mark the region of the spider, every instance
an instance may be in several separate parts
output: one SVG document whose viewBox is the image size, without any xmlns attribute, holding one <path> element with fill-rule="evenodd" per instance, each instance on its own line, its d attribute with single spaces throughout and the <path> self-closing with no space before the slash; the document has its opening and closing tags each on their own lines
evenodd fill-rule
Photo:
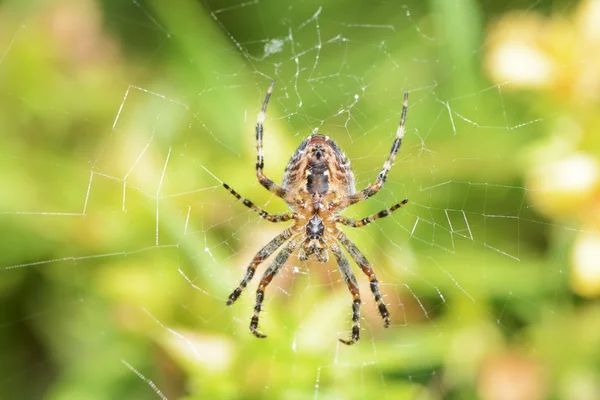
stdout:
<svg viewBox="0 0 600 400">
<path fill-rule="evenodd" d="M 262 137 L 266 110 L 275 82 L 271 81 L 257 118 L 256 131 L 256 141 L 257 153 L 256 172 L 259 183 L 272 193 L 285 201 L 292 211 L 274 215 L 270 214 L 243 197 L 225 183 L 222 184 L 230 193 L 263 218 L 273 223 L 294 220 L 294 224 L 275 237 L 255 255 L 238 287 L 229 296 L 227 305 L 233 304 L 253 277 L 258 266 L 279 248 L 285 244 L 263 275 L 257 289 L 254 310 L 249 329 L 255 337 L 262 338 L 267 336 L 258 331 L 259 316 L 264 298 L 265 290 L 293 252 L 298 248 L 298 258 L 303 261 L 312 258 L 323 263 L 328 261 L 330 249 L 336 260 L 342 276 L 352 296 L 352 327 L 350 340 L 339 339 L 343 344 L 352 345 L 360 339 L 360 310 L 361 300 L 357 281 L 350 267 L 349 262 L 339 244 L 347 251 L 369 279 L 372 292 L 385 328 L 389 327 L 390 315 L 380 292 L 377 278 L 370 263 L 353 242 L 338 228 L 337 224 L 353 227 L 362 227 L 376 220 L 387 216 L 408 202 L 407 198 L 389 208 L 359 220 L 338 215 L 346 208 L 369 198 L 377 193 L 383 186 L 403 139 L 408 105 L 408 93 L 405 91 L 400 123 L 387 160 L 374 183 L 356 193 L 354 177 L 348 158 L 328 136 L 313 134 L 302 142 L 287 164 L 281 187 L 263 174 L 264 163 Z"/>
</svg>

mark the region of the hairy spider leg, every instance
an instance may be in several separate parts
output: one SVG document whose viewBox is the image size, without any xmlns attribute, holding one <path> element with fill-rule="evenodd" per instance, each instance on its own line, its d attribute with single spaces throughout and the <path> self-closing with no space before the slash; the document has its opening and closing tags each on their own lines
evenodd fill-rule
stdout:
<svg viewBox="0 0 600 400">
<path fill-rule="evenodd" d="M 290 227 L 274 238 L 257 253 L 249 265 L 246 273 L 238 287 L 232 292 L 228 299 L 227 304 L 228 306 L 233 304 L 238 298 L 251 279 L 252 279 L 258 266 L 289 239 L 292 235 L 292 228 Z"/>
<path fill-rule="evenodd" d="M 295 214 L 292 212 L 277 214 L 270 214 L 254 204 L 253 202 L 243 197 L 235 191 L 235 190 L 225 183 L 222 185 L 234 196 L 239 200 L 246 206 L 257 213 L 263 218 L 273 223 L 287 221 L 294 218 Z"/>
<path fill-rule="evenodd" d="M 347 345 L 351 345 L 357 342 L 360 337 L 360 310 L 361 300 L 357 281 L 351 269 L 347 258 L 337 243 L 333 243 L 329 246 L 337 261 L 340 272 L 353 298 L 352 311 L 352 328 L 350 340 L 338 339 L 343 343 Z"/>
<path fill-rule="evenodd" d="M 375 301 L 378 306 L 379 313 L 383 320 L 385 329 L 390 326 L 390 316 L 379 289 L 378 280 L 374 271 L 370 263 L 357 247 L 341 230 L 338 235 L 338 239 L 342 245 L 348 252 L 352 258 L 354 260 L 369 279 L 370 283 L 370 288 L 373 294 Z"/>
<path fill-rule="evenodd" d="M 256 292 L 256 301 L 252 318 L 250 324 L 250 330 L 253 334 L 255 336 L 259 338 L 265 338 L 268 337 L 258 331 L 259 315 L 262 308 L 262 303 L 264 299 L 264 293 L 266 288 L 281 269 L 289 257 L 299 244 L 299 240 L 293 239 L 277 254 L 275 259 L 262 276 L 261 280 Z"/>
<path fill-rule="evenodd" d="M 288 195 L 288 191 L 275 183 L 263 174 L 264 163 L 263 146 L 263 124 L 267 107 L 275 82 L 273 79 L 268 89 L 260 111 L 258 115 L 256 129 L 256 140 L 257 154 L 256 171 L 257 177 L 262 186 L 277 196 L 285 199 Z"/>
<path fill-rule="evenodd" d="M 352 227 L 362 227 L 369 224 L 374 221 L 378 219 L 383 218 L 389 215 L 407 203 L 409 199 L 405 199 L 401 202 L 396 204 L 389 208 L 364 218 L 360 220 L 356 220 L 351 218 L 342 216 L 338 216 L 337 220 L 336 222 Z"/>
<path fill-rule="evenodd" d="M 379 174 L 375 183 L 368 186 L 362 190 L 343 199 L 341 204 L 344 208 L 359 202 L 365 200 L 374 195 L 382 188 L 386 180 L 389 171 L 401 146 L 405 131 L 405 126 L 408 103 L 408 92 L 405 91 L 402 111 L 401 120 L 397 130 L 396 136 L 390 151 L 388 158 L 384 164 L 383 168 Z"/>
</svg>

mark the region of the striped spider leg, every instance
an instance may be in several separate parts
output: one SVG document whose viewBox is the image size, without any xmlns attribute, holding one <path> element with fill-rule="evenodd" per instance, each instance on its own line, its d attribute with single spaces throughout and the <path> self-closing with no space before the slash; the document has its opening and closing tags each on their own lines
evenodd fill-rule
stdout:
<svg viewBox="0 0 600 400">
<path fill-rule="evenodd" d="M 253 277 L 258 266 L 279 248 L 289 239 L 293 236 L 292 226 L 281 233 L 273 239 L 258 252 L 248 266 L 247 271 L 245 275 L 238 286 L 230 295 L 227 302 L 227 305 L 232 305 L 239 297 L 244 289 Z"/>
<path fill-rule="evenodd" d="M 390 169 L 401 146 L 405 131 L 405 125 L 408 106 L 408 92 L 404 92 L 404 96 L 403 105 L 400 123 L 398 127 L 395 139 L 391 148 L 389 156 L 377 178 L 375 183 L 370 185 L 358 192 L 346 197 L 340 204 L 342 208 L 344 208 L 365 200 L 376 194 L 383 187 Z"/>
<path fill-rule="evenodd" d="M 340 231 L 338 238 L 339 241 L 348 252 L 363 272 L 369 279 L 371 292 L 378 307 L 379 313 L 384 322 L 384 327 L 388 328 L 390 324 L 389 313 L 379 289 L 378 280 L 374 271 L 370 263 L 357 247 L 344 233 Z"/>
<path fill-rule="evenodd" d="M 387 209 L 381 211 L 359 220 L 355 220 L 351 218 L 343 216 L 338 216 L 337 222 L 347 226 L 354 227 L 361 227 L 365 226 L 378 219 L 383 218 L 389 215 L 396 210 L 400 208 L 407 203 L 408 203 L 408 199 L 404 199 L 404 200 Z"/>
<path fill-rule="evenodd" d="M 263 170 L 264 166 L 263 143 L 263 123 L 265 119 L 266 111 L 273 88 L 275 84 L 275 80 L 273 80 L 268 89 L 261 108 L 257 118 L 256 131 L 256 142 L 257 154 L 256 171 L 257 177 L 262 186 L 277 196 L 286 200 L 289 198 L 289 192 L 285 189 L 275 183 L 270 179 L 264 175 Z"/>
<path fill-rule="evenodd" d="M 283 213 L 274 215 L 270 214 L 254 204 L 253 202 L 245 198 L 238 194 L 235 190 L 225 183 L 222 185 L 235 197 L 239 200 L 246 206 L 257 213 L 263 218 L 271 222 L 284 222 L 294 218 L 295 214 L 292 212 Z"/>
<path fill-rule="evenodd" d="M 343 343 L 347 345 L 351 345 L 357 342 L 360 337 L 360 311 L 361 299 L 357 281 L 354 274 L 351 269 L 347 258 L 337 243 L 333 242 L 328 245 L 336 259 L 340 272 L 353 298 L 352 309 L 352 323 L 351 340 L 338 339 Z"/>
<path fill-rule="evenodd" d="M 267 336 L 259 332 L 258 331 L 259 314 L 262 308 L 262 303 L 264 299 L 264 294 L 265 290 L 272 280 L 278 273 L 286 262 L 289 257 L 301 242 L 297 236 L 290 240 L 286 246 L 278 253 L 273 262 L 264 273 L 262 277 L 256 292 L 256 300 L 253 314 L 250 325 L 250 329 L 254 336 L 261 338 L 266 338 Z"/>
</svg>

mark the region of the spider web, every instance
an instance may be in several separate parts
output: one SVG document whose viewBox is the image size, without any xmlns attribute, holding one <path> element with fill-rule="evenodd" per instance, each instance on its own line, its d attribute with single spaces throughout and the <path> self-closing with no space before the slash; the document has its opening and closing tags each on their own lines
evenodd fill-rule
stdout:
<svg viewBox="0 0 600 400">
<path fill-rule="evenodd" d="M 498 16 L 513 9 L 546 13 L 549 1 L 522 2 L 504 10 L 466 1 L 426 8 L 417 2 L 280 2 L 267 0 L 184 2 L 87 2 L 62 1 L 29 9 L 7 2 L 0 17 L 14 22 L 3 27 L 0 63 L 2 101 L 20 116 L 2 130 L 25 134 L 23 141 L 3 139 L 0 213 L 3 227 L 0 284 L 7 307 L 0 315 L 0 334 L 19 343 L 2 364 L 0 392 L 34 397 L 67 398 L 105 398 L 225 398 L 239 395 L 296 398 L 365 398 L 373 394 L 440 397 L 472 386 L 473 370 L 484 353 L 506 341 L 532 352 L 535 346 L 522 333 L 527 321 L 555 312 L 555 300 L 563 296 L 564 262 L 546 262 L 549 235 L 567 236 L 584 231 L 575 223 L 546 219 L 531 204 L 531 190 L 523 182 L 523 152 L 561 113 L 523 111 L 507 83 L 493 84 L 474 69 L 484 55 L 483 22 L 472 12 Z M 237 303 L 226 308 L 225 299 L 240 280 L 254 254 L 287 225 L 265 222 L 222 189 L 222 181 L 271 213 L 287 211 L 283 202 L 267 193 L 255 180 L 254 123 L 270 80 L 277 80 L 265 121 L 265 173 L 279 183 L 287 160 L 304 137 L 316 132 L 330 136 L 350 156 L 359 189 L 373 182 L 387 157 L 401 114 L 403 91 L 410 91 L 406 137 L 384 187 L 378 195 L 346 211 L 344 215 L 361 219 L 408 197 L 409 203 L 392 215 L 361 229 L 344 229 L 374 266 L 392 316 L 392 326 L 384 331 L 369 290 L 368 279 L 353 265 L 362 293 L 361 341 L 349 348 L 337 341 L 349 335 L 351 299 L 335 264 L 301 263 L 294 254 L 267 290 L 260 328 L 270 338 L 258 341 L 247 332 L 256 287 L 267 261 Z M 58 72 L 46 70 L 54 63 L 40 57 L 44 71 L 16 71 L 52 19 L 51 55 L 71 63 Z M 10 77 L 37 78 L 27 86 L 8 81 Z M 97 30 L 76 25 L 74 17 L 83 18 Z M 30 389 L 22 386 L 33 376 L 41 376 Z M 80 34 L 90 41 L 82 44 L 73 38 Z"/>
</svg>

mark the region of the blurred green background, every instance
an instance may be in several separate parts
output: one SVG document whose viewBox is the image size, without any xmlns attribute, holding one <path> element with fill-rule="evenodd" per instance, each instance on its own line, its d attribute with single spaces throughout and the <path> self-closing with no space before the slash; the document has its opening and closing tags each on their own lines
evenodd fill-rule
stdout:
<svg viewBox="0 0 600 400">
<path fill-rule="evenodd" d="M 422 1 L 130 0 L 0 1 L 0 399 L 259 399 L 369 399 L 600 399 L 600 198 L 599 193 L 600 1 Z M 373 182 L 387 155 L 400 117 L 403 91 L 410 91 L 406 139 L 383 191 L 344 213 L 360 219 L 408 197 L 411 202 L 392 216 L 348 233 L 373 263 L 392 314 L 392 326 L 384 331 L 369 292 L 368 279 L 354 266 L 363 296 L 361 341 L 349 348 L 336 341 L 349 335 L 351 299 L 334 264 L 302 263 L 294 255 L 268 289 L 260 328 L 270 337 L 258 341 L 248 331 L 257 276 L 234 307 L 224 305 L 256 251 L 285 228 L 260 219 L 220 187 L 222 180 L 272 213 L 286 211 L 285 205 L 255 182 L 254 123 L 270 80 L 277 79 L 265 125 L 265 172 L 278 182 L 294 149 L 312 131 L 330 135 L 352 160 L 359 188 Z"/>
</svg>

